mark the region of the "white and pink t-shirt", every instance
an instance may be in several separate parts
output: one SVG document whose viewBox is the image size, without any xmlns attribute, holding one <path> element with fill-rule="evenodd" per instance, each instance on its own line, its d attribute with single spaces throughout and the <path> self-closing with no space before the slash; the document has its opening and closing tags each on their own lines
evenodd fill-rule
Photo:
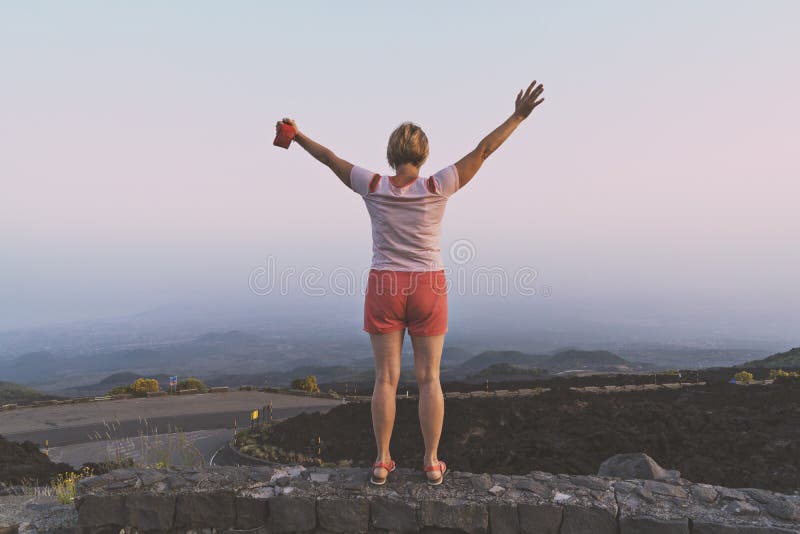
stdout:
<svg viewBox="0 0 800 534">
<path fill-rule="evenodd" d="M 350 174 L 351 188 L 363 197 L 371 219 L 373 247 L 372 269 L 403 271 L 431 271 L 444 269 L 440 251 L 440 229 L 447 199 L 459 189 L 459 179 L 455 165 L 450 165 L 428 177 L 419 177 L 401 188 L 392 184 L 388 175 L 381 175 L 355 165 Z"/>
</svg>

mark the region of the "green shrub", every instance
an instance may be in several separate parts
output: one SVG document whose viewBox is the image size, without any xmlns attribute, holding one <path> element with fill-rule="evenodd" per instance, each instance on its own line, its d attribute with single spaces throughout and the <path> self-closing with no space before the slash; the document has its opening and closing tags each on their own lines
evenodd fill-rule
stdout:
<svg viewBox="0 0 800 534">
<path fill-rule="evenodd" d="M 159 391 L 159 382 L 155 379 L 139 378 L 130 386 L 133 393 L 142 395 L 151 392 L 155 392 Z"/>
<path fill-rule="evenodd" d="M 747 371 L 743 370 L 735 374 L 734 378 L 738 384 L 739 382 L 743 383 L 747 383 L 753 380 L 753 374 Z"/>
<path fill-rule="evenodd" d="M 74 503 L 78 483 L 80 479 L 91 477 L 92 473 L 90 468 L 85 467 L 78 472 L 70 472 L 59 474 L 55 480 L 51 482 L 51 486 L 58 500 L 62 504 L 70 504 Z"/>
<path fill-rule="evenodd" d="M 782 369 L 771 369 L 769 374 L 769 378 L 773 380 L 777 378 L 800 377 L 800 372 L 794 371 L 785 371 Z"/>
<path fill-rule="evenodd" d="M 299 378 L 292 381 L 291 386 L 292 389 L 297 389 L 302 390 L 313 393 L 319 393 L 320 391 L 315 375 L 309 375 L 303 378 Z"/>
<path fill-rule="evenodd" d="M 133 393 L 131 385 L 124 385 L 122 386 L 117 386 L 111 389 L 106 395 L 113 395 L 128 394 Z"/>
<path fill-rule="evenodd" d="M 200 379 L 190 377 L 185 379 L 178 382 L 177 386 L 177 390 L 196 389 L 201 392 L 205 392 L 209 389 Z"/>
</svg>

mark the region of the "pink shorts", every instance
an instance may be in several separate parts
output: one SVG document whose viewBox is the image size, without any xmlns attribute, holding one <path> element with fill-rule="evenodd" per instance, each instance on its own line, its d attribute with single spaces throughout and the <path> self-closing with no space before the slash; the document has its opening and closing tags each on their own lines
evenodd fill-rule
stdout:
<svg viewBox="0 0 800 534">
<path fill-rule="evenodd" d="M 397 271 L 372 269 L 369 274 L 364 309 L 364 331 L 374 334 L 383 334 L 402 330 L 407 327 L 410 336 L 428 336 L 441 335 L 447 333 L 447 291 L 446 278 L 443 270 L 435 271 Z"/>
</svg>

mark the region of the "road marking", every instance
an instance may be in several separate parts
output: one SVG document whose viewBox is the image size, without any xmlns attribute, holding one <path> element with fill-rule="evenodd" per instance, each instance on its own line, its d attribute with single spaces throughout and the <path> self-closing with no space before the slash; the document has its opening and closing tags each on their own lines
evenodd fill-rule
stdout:
<svg viewBox="0 0 800 534">
<path fill-rule="evenodd" d="M 213 466 L 214 464 L 214 460 L 216 456 L 225 446 L 222 446 L 216 450 L 212 456 L 209 461 L 209 466 Z"/>
</svg>

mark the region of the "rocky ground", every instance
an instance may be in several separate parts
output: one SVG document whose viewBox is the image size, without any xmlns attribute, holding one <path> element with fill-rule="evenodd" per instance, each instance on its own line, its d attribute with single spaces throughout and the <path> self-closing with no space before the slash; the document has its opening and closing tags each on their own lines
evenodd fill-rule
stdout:
<svg viewBox="0 0 800 534">
<path fill-rule="evenodd" d="M 556 473 L 594 475 L 603 460 L 617 453 L 644 451 L 666 468 L 678 470 L 688 480 L 731 487 L 751 487 L 791 493 L 800 488 L 800 382 L 788 381 L 762 386 L 744 386 L 720 383 L 681 389 L 598 394 L 559 388 L 534 396 L 446 399 L 444 427 L 438 454 L 453 469 L 480 473 L 521 474 L 536 470 Z M 353 403 L 334 408 L 327 413 L 300 414 L 275 425 L 259 437 L 261 444 L 316 457 L 317 446 L 323 462 L 351 460 L 354 466 L 369 466 L 376 456 L 369 403 Z M 396 420 L 391 445 L 391 454 L 401 467 L 421 468 L 424 447 L 418 420 L 416 399 L 398 400 Z"/>
<path fill-rule="evenodd" d="M 73 504 L 60 504 L 55 496 L 50 496 L 18 495 L 19 496 L 0 496 L 0 533 L 32 533 L 72 534 L 78 514 Z"/>
</svg>

